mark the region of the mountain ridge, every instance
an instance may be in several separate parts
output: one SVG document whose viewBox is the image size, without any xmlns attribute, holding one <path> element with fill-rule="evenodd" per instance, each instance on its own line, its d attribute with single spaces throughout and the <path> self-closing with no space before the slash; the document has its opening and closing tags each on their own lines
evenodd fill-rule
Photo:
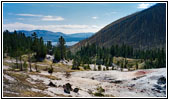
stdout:
<svg viewBox="0 0 169 100">
<path fill-rule="evenodd" d="M 87 39 L 83 40 L 76 44 L 71 47 L 71 51 L 75 51 L 79 49 L 81 46 L 85 46 L 85 45 L 94 43 L 99 46 L 109 47 L 113 44 L 115 44 L 122 45 L 123 43 L 134 47 L 136 49 L 140 48 L 141 49 L 160 48 L 164 47 L 165 49 L 166 25 L 166 4 L 160 3 L 159 3 L 149 8 L 124 17 L 117 20 L 107 25 L 96 33 L 96 34 L 91 37 Z"/>
<path fill-rule="evenodd" d="M 44 41 L 48 41 L 49 40 L 53 42 L 57 42 L 59 37 L 62 36 L 65 38 L 66 42 L 79 41 L 83 40 L 84 39 L 88 38 L 94 34 L 95 33 L 90 32 L 86 33 L 76 33 L 68 34 L 60 32 L 54 32 L 46 30 L 33 30 L 29 31 L 25 30 L 17 30 L 17 32 L 22 32 L 27 36 L 31 36 L 32 33 L 35 32 L 37 33 L 38 37 L 43 37 Z"/>
</svg>

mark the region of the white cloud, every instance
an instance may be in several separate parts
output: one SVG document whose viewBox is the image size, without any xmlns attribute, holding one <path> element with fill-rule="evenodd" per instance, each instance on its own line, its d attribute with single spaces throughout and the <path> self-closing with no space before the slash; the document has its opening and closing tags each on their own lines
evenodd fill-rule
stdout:
<svg viewBox="0 0 169 100">
<path fill-rule="evenodd" d="M 15 14 L 19 16 L 23 16 L 34 17 L 42 17 L 42 15 L 32 14 Z"/>
<path fill-rule="evenodd" d="M 139 6 L 137 8 L 141 9 L 145 9 L 151 6 L 153 4 L 146 3 L 142 3 L 137 5 Z"/>
<path fill-rule="evenodd" d="M 47 21 L 60 21 L 64 20 L 64 18 L 60 16 L 42 16 L 44 17 L 40 20 Z"/>
<path fill-rule="evenodd" d="M 63 17 L 59 16 L 53 16 L 49 15 L 47 16 L 35 14 L 15 14 L 19 16 L 33 17 L 40 17 L 42 21 L 63 21 L 65 19 Z"/>
<path fill-rule="evenodd" d="M 98 17 L 94 16 L 93 15 L 92 19 L 98 19 Z"/>
<path fill-rule="evenodd" d="M 61 32 L 69 34 L 71 33 L 75 33 L 88 32 L 95 32 L 99 31 L 102 27 L 101 26 L 93 25 L 70 25 L 72 24 L 68 25 L 37 25 L 27 24 L 16 22 L 17 23 L 5 24 L 3 26 L 3 30 L 7 30 L 6 29 L 10 31 L 19 30 L 34 30 L 38 29 L 43 30 L 47 30 L 55 32 Z"/>
</svg>

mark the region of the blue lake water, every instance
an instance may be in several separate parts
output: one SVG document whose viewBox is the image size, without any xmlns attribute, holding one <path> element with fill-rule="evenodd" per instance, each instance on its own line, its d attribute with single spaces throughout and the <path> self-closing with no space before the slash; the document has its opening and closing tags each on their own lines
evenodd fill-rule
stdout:
<svg viewBox="0 0 169 100">
<path fill-rule="evenodd" d="M 80 41 L 72 41 L 70 42 L 66 42 L 67 47 L 68 46 L 71 46 L 79 42 Z M 57 45 L 58 42 L 52 42 L 52 45 L 55 45 L 53 46 Z M 45 43 L 46 43 L 46 42 L 45 41 Z"/>
</svg>

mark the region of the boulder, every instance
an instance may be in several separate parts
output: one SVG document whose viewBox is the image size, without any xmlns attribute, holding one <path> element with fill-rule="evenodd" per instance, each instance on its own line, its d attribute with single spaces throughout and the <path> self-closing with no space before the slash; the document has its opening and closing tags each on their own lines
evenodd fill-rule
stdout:
<svg viewBox="0 0 169 100">
<path fill-rule="evenodd" d="M 70 94 L 70 91 L 72 91 L 72 88 L 70 83 L 66 83 L 64 86 L 63 84 L 64 92 Z"/>
<path fill-rule="evenodd" d="M 158 90 L 162 90 L 162 87 L 158 85 L 154 85 L 154 87 Z"/>
<path fill-rule="evenodd" d="M 115 83 L 118 84 L 123 82 L 120 80 L 113 80 L 109 82 L 111 83 Z"/>
<path fill-rule="evenodd" d="M 157 82 L 157 84 L 161 84 L 159 85 L 163 84 L 166 84 L 166 78 L 163 76 L 159 78 Z"/>
<path fill-rule="evenodd" d="M 73 92 L 78 93 L 79 89 L 80 88 L 74 88 Z"/>
<path fill-rule="evenodd" d="M 53 82 L 51 82 L 47 85 L 53 87 L 56 87 L 55 83 L 54 85 Z"/>
</svg>

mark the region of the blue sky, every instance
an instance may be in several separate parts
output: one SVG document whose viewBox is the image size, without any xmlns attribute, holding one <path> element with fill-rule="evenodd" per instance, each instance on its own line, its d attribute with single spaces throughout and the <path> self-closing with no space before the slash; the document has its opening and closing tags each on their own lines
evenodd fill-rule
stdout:
<svg viewBox="0 0 169 100">
<path fill-rule="evenodd" d="M 37 29 L 46 30 L 57 32 L 63 32 L 68 34 L 72 33 L 89 32 L 96 32 L 98 31 L 105 26 L 118 19 L 135 12 L 143 10 L 155 4 L 156 3 L 145 3 L 141 2 L 143 3 L 3 3 L 3 30 L 7 29 L 11 31 L 16 30 L 33 30 Z"/>
</svg>

